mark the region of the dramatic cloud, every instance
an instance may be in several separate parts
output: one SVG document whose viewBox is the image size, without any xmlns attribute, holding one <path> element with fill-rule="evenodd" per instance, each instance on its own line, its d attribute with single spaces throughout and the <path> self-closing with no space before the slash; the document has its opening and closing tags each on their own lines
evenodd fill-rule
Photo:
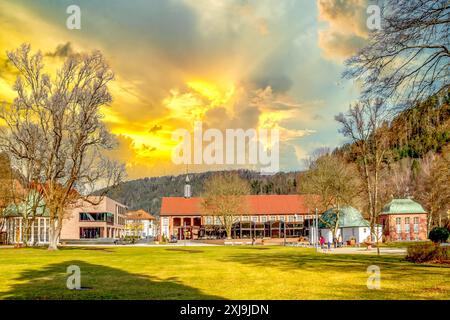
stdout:
<svg viewBox="0 0 450 320">
<path fill-rule="evenodd" d="M 81 30 L 69 30 L 65 27 L 66 7 L 73 3 L 68 0 L 55 1 L 51 0 L 6 2 L 0 0 L 0 29 L 7 32 L 0 32 L 0 100 L 13 101 L 15 94 L 12 88 L 16 75 L 6 61 L 5 51 L 14 49 L 24 42 L 30 43 L 33 49 L 42 51 L 49 70 L 51 73 L 71 53 L 99 50 L 104 54 L 115 74 L 115 81 L 109 86 L 114 102 L 102 109 L 104 122 L 121 143 L 119 149 L 111 152 L 110 157 L 126 163 L 129 179 L 154 175 L 184 173 L 186 166 L 175 166 L 171 161 L 171 152 L 176 145 L 171 133 L 180 128 L 192 130 L 194 121 L 201 120 L 206 128 L 279 129 L 281 142 L 280 153 L 281 170 L 297 170 L 302 168 L 302 159 L 318 145 L 334 146 L 338 143 L 337 126 L 333 119 L 334 114 L 344 110 L 356 94 L 350 83 L 338 84 L 343 67 L 333 59 L 350 54 L 363 43 L 366 36 L 364 25 L 365 1 L 345 1 L 239 0 L 170 0 L 136 1 L 131 4 L 120 0 L 77 0 L 82 12 Z M 198 167 L 191 170 L 222 169 L 209 167 Z"/>
<path fill-rule="evenodd" d="M 366 11 L 369 4 L 369 0 L 317 0 L 319 15 L 319 20 L 325 22 L 327 26 L 323 29 L 319 30 L 319 46 L 323 51 L 325 58 L 341 60 L 349 57 L 364 45 L 367 38 L 368 32 L 366 24 L 367 16 Z"/>
</svg>

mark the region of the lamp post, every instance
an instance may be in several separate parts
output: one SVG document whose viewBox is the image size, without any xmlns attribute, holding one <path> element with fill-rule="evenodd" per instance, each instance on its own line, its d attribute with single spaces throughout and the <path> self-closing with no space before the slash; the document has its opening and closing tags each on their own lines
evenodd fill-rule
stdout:
<svg viewBox="0 0 450 320">
<path fill-rule="evenodd" d="M 320 250 L 319 249 L 319 234 L 318 236 L 319 231 L 318 224 L 318 210 L 319 209 L 315 208 L 315 224 L 316 226 L 315 239 L 316 237 L 315 241 L 316 251 Z"/>
</svg>

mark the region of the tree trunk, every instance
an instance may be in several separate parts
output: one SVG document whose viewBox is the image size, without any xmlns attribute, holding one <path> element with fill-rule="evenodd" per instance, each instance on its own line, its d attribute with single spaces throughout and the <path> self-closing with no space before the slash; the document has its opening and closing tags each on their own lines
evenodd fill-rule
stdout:
<svg viewBox="0 0 450 320">
<path fill-rule="evenodd" d="M 227 240 L 228 240 L 232 239 L 231 232 L 232 228 L 232 224 L 228 223 L 225 228 L 225 230 L 227 234 L 226 236 Z"/>
<path fill-rule="evenodd" d="M 49 234 L 49 245 L 48 250 L 58 250 L 58 245 L 60 234 L 61 228 L 60 224 L 58 220 L 51 219 L 50 221 Z"/>
</svg>

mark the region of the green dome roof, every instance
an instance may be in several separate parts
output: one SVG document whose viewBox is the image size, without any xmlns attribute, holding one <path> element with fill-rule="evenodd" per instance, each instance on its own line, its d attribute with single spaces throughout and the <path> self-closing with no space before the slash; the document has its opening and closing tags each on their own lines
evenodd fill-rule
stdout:
<svg viewBox="0 0 450 320">
<path fill-rule="evenodd" d="M 354 208 L 349 206 L 340 208 L 339 221 L 339 228 L 348 227 L 369 227 L 370 225 L 368 221 L 363 218 L 361 212 Z M 335 225 L 336 215 L 335 208 L 331 208 L 323 213 L 319 222 L 319 228 L 328 228 Z"/>
<path fill-rule="evenodd" d="M 394 199 L 386 205 L 383 209 L 381 213 L 382 214 L 403 214 L 422 213 L 426 213 L 426 212 L 420 204 L 410 199 Z"/>
<path fill-rule="evenodd" d="M 37 193 L 32 191 L 28 195 L 26 200 L 18 204 L 11 204 L 5 208 L 3 212 L 5 216 L 26 216 L 30 217 L 34 214 L 40 217 L 48 217 L 49 213 L 47 208 L 43 199 L 39 199 Z M 32 211 L 35 209 L 35 212 Z"/>
</svg>

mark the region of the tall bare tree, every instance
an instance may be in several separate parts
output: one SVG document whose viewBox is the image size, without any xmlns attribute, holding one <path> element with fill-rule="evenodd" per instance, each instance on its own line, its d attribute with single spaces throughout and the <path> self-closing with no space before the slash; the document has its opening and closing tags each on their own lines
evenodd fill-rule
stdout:
<svg viewBox="0 0 450 320">
<path fill-rule="evenodd" d="M 380 0 L 382 19 L 381 30 L 374 31 L 369 36 L 368 44 L 346 62 L 347 66 L 344 77 L 361 81 L 363 87 L 362 98 L 366 100 L 381 97 L 388 99 L 391 104 L 403 107 L 407 105 L 411 106 L 427 97 L 442 93 L 446 94 L 450 87 L 450 75 L 449 71 L 450 57 L 449 47 L 450 39 L 450 2 L 446 0 Z"/>
<path fill-rule="evenodd" d="M 380 239 L 377 226 L 378 216 L 381 210 L 380 194 L 379 190 L 380 184 L 380 175 L 382 171 L 383 163 L 388 147 L 388 140 L 386 124 L 387 117 L 383 102 L 378 99 L 374 101 L 363 101 L 351 106 L 346 114 L 340 113 L 335 118 L 341 125 L 340 131 L 345 137 L 349 138 L 355 149 L 356 159 L 361 177 L 364 182 L 370 224 L 371 226 L 371 234 L 376 236 L 377 248 L 379 254 L 378 243 Z"/>
<path fill-rule="evenodd" d="M 50 219 L 49 240 L 49 250 L 56 250 L 64 218 L 68 208 L 76 204 L 83 196 L 89 202 L 87 195 L 98 186 L 114 186 L 122 179 L 124 172 L 123 166 L 104 157 L 103 152 L 114 147 L 116 142 L 103 123 L 100 108 L 113 101 L 107 87 L 114 75 L 100 52 L 72 55 L 67 58 L 62 66 L 53 77 L 46 73 L 41 53 L 32 54 L 30 46 L 25 44 L 18 49 L 7 54 L 10 62 L 18 71 L 19 75 L 14 86 L 17 96 L 12 104 L 3 103 L 0 110 L 0 118 L 6 123 L 6 127 L 1 128 L 0 148 L 10 155 L 13 165 L 24 177 L 27 187 L 38 191 L 44 198 Z"/>
<path fill-rule="evenodd" d="M 309 160 L 309 167 L 307 172 L 302 175 L 299 184 L 299 189 L 300 193 L 311 195 L 307 199 L 310 206 L 316 206 L 321 212 L 333 207 L 335 214 L 335 220 L 326 221 L 320 217 L 320 219 L 332 232 L 333 238 L 336 238 L 342 207 L 347 206 L 354 205 L 361 190 L 360 182 L 357 178 L 356 169 L 351 163 L 347 163 L 342 157 L 326 153 L 322 150 L 316 154 L 317 158 Z"/>
<path fill-rule="evenodd" d="M 4 230 L 6 223 L 6 213 L 5 209 L 13 202 L 14 182 L 13 175 L 10 163 L 9 157 L 5 153 L 1 153 L 0 156 L 0 234 Z"/>
<path fill-rule="evenodd" d="M 428 217 L 427 226 L 429 231 L 434 226 L 442 227 L 446 218 L 448 210 L 450 210 L 450 146 L 443 149 L 442 154 L 429 154 L 421 161 L 421 167 L 416 181 L 415 192 L 415 196 L 424 206 L 428 213 Z"/>
<path fill-rule="evenodd" d="M 227 234 L 227 238 L 231 240 L 231 232 L 233 223 L 235 223 L 240 215 L 245 214 L 248 210 L 248 204 L 245 200 L 245 196 L 250 194 L 251 189 L 249 183 L 245 180 L 239 177 L 238 173 L 230 172 L 224 172 L 222 173 L 213 174 L 209 179 L 205 181 L 204 186 L 203 200 L 202 207 L 205 213 L 212 216 L 218 217 Z"/>
</svg>

